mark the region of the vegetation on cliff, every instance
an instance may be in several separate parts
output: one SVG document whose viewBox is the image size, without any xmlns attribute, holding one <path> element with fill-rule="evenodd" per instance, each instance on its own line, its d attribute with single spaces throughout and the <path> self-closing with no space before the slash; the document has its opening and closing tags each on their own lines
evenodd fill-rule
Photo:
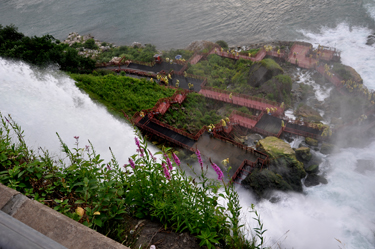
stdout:
<svg viewBox="0 0 375 249">
<path fill-rule="evenodd" d="M 160 98 L 171 97 L 175 91 L 145 79 L 138 79 L 125 76 L 109 74 L 103 76 L 72 74 L 71 77 L 76 81 L 76 85 L 89 94 L 91 98 L 96 100 L 104 104 L 111 110 L 115 112 L 121 112 L 121 110 L 125 111 L 129 116 L 140 110 L 152 108 Z"/>
<path fill-rule="evenodd" d="M 96 59 L 99 62 L 108 62 L 114 57 L 125 57 L 127 61 L 128 60 L 131 60 L 145 62 L 153 62 L 154 60 L 153 56 L 157 53 L 156 47 L 155 46 L 150 44 L 146 44 L 144 47 L 132 46 L 134 47 L 128 46 L 121 46 L 104 51 L 97 56 Z"/>
<path fill-rule="evenodd" d="M 230 115 L 233 110 L 237 110 L 243 113 L 252 114 L 247 107 L 240 107 L 209 99 L 199 94 L 195 93 L 190 93 L 182 104 L 181 106 L 175 104 L 166 112 L 164 116 L 157 117 L 162 121 L 176 128 L 185 130 L 192 134 L 196 134 L 203 126 L 207 126 L 211 124 L 216 124 L 220 122 L 220 120 L 230 116 Z"/>
<path fill-rule="evenodd" d="M 43 67 L 51 65 L 58 65 L 61 70 L 76 73 L 91 73 L 95 66 L 95 62 L 91 59 L 79 56 L 77 50 L 68 46 L 67 44 L 62 44 L 51 35 L 47 35 L 40 37 L 28 37 L 18 31 L 18 28 L 13 25 L 2 27 L 4 26 L 0 25 L 0 56 L 6 58 L 19 59 L 31 64 Z"/>
</svg>

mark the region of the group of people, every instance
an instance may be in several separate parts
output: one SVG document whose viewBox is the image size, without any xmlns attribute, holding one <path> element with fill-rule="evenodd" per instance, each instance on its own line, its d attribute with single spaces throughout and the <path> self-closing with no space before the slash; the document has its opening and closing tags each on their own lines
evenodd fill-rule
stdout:
<svg viewBox="0 0 375 249">
<path fill-rule="evenodd" d="M 169 84 L 169 82 L 172 82 L 172 76 L 169 72 L 169 74 L 163 76 L 162 74 L 158 74 L 157 73 L 156 78 L 159 84 L 164 83 L 167 87 Z M 189 82 L 188 85 L 189 90 L 194 89 L 194 84 L 193 84 Z M 176 78 L 175 87 L 179 88 L 180 84 L 180 81 L 177 79 Z M 184 76 L 186 79 L 188 75 L 187 74 L 185 70 L 184 72 Z M 151 77 L 150 80 L 150 82 L 154 83 L 154 78 Z M 169 60 L 168 57 L 167 59 Z"/>
</svg>

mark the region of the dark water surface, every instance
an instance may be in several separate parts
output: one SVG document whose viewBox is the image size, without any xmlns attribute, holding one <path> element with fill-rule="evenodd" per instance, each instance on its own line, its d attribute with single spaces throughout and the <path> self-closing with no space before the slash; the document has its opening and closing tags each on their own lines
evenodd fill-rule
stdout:
<svg viewBox="0 0 375 249">
<path fill-rule="evenodd" d="M 69 33 L 75 31 L 81 34 L 92 34 L 98 39 L 113 42 L 119 45 L 136 42 L 156 44 L 159 49 L 173 48 L 183 48 L 193 41 L 198 40 L 209 40 L 214 42 L 221 39 L 232 45 L 242 45 L 254 42 L 274 40 L 295 40 L 304 37 L 298 31 L 302 29 L 316 31 L 323 26 L 333 27 L 342 22 L 373 28 L 374 20 L 368 16 L 363 1 L 359 0 L 238 0 L 188 0 L 184 1 L 162 0 L 109 0 L 105 1 L 85 0 L 78 1 L 68 0 L 64 1 L 52 0 L 2 0 L 0 4 L 0 24 L 5 25 L 13 23 L 23 32 L 27 35 L 36 35 L 51 34 L 60 39 L 65 39 Z"/>
</svg>

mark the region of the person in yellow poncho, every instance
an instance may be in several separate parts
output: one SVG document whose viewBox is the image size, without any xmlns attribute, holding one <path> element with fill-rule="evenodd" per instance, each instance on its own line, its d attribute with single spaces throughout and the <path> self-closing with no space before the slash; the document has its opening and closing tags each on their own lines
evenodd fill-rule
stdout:
<svg viewBox="0 0 375 249">
<path fill-rule="evenodd" d="M 179 80 L 176 80 L 176 84 L 175 84 L 178 89 L 179 86 Z"/>
<path fill-rule="evenodd" d="M 229 158 L 227 158 L 223 160 L 222 163 L 225 167 L 229 164 Z"/>
<path fill-rule="evenodd" d="M 222 122 L 222 126 L 225 127 L 226 127 L 226 123 L 224 119 L 222 119 L 221 122 Z"/>
</svg>

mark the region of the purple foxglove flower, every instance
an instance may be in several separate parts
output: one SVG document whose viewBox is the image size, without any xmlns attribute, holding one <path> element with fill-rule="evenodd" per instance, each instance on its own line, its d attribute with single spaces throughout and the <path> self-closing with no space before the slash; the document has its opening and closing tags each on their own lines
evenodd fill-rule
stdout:
<svg viewBox="0 0 375 249">
<path fill-rule="evenodd" d="M 203 162 L 201 156 L 200 151 L 197 149 L 195 153 L 196 153 L 198 160 L 200 164 L 201 168 L 203 168 Z"/>
<path fill-rule="evenodd" d="M 177 156 L 177 154 L 176 156 L 173 152 L 172 155 L 175 163 L 176 163 L 179 167 L 181 163 L 180 162 L 179 158 Z"/>
<path fill-rule="evenodd" d="M 170 174 L 164 162 L 163 161 L 162 165 L 164 173 L 165 176 L 167 180 L 170 180 L 171 179 Z"/>
<path fill-rule="evenodd" d="M 164 156 L 166 160 L 169 170 L 172 171 L 173 169 L 172 163 L 171 162 L 167 154 L 164 154 Z"/>
<path fill-rule="evenodd" d="M 130 158 L 129 157 L 129 162 L 132 168 L 135 169 L 135 165 L 134 161 Z"/>
</svg>

